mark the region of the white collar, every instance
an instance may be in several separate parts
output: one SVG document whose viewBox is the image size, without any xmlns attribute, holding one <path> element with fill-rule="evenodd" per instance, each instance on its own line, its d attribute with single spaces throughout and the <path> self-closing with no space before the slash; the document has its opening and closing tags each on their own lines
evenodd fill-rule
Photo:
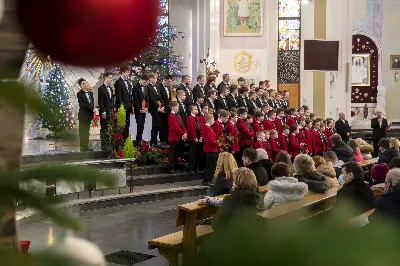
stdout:
<svg viewBox="0 0 400 266">
<path fill-rule="evenodd" d="M 192 113 L 191 114 L 191 115 L 191 116 L 195 117 L 197 116 Z"/>
<path fill-rule="evenodd" d="M 222 120 L 219 118 L 218 119 L 218 123 L 219 121 L 222 125 L 223 124 Z"/>
<path fill-rule="evenodd" d="M 172 111 L 171 110 L 171 114 L 176 114 L 176 112 Z"/>
</svg>

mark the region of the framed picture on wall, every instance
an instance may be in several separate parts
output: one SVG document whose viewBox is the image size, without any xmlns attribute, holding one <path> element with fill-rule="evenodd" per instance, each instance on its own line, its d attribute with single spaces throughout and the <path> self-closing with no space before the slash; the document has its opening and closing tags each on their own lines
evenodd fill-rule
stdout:
<svg viewBox="0 0 400 266">
<path fill-rule="evenodd" d="M 224 0 L 224 36 L 263 36 L 263 0 Z"/>
<path fill-rule="evenodd" d="M 391 55 L 390 58 L 390 69 L 393 70 L 400 70 L 400 55 Z"/>
<path fill-rule="evenodd" d="M 243 76 L 243 77 L 246 81 L 246 85 L 249 86 L 253 83 L 257 85 L 260 80 L 260 77 L 247 77 Z M 235 83 L 240 77 L 241 76 L 230 76 L 231 80 L 231 82 Z"/>
<path fill-rule="evenodd" d="M 352 68 L 351 66 L 352 78 L 352 86 L 370 86 L 370 54 L 353 54 L 352 57 Z"/>
</svg>

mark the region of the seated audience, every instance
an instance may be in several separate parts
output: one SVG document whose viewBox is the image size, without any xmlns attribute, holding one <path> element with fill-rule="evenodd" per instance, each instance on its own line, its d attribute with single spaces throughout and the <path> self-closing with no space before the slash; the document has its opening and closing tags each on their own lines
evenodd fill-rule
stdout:
<svg viewBox="0 0 400 266">
<path fill-rule="evenodd" d="M 229 194 L 232 189 L 233 185 L 233 172 L 238 168 L 235 160 L 232 154 L 227 152 L 219 153 L 219 155 L 216 168 L 214 176 L 215 177 L 214 190 L 213 196 L 217 196 L 227 194 Z"/>
<path fill-rule="evenodd" d="M 268 175 L 266 169 L 264 168 L 263 167 L 259 161 L 258 155 L 257 151 L 251 148 L 248 148 L 243 151 L 242 158 L 244 166 L 245 166 L 253 171 L 256 177 L 259 186 L 263 186 L 267 184 L 268 182 Z"/>
<path fill-rule="evenodd" d="M 354 161 L 353 151 L 350 146 L 343 142 L 341 136 L 337 134 L 333 134 L 331 138 L 332 152 L 333 150 L 336 154 L 339 161 L 340 160 L 344 162 Z"/>
<path fill-rule="evenodd" d="M 272 180 L 271 169 L 274 164 L 274 162 L 268 158 L 268 155 L 265 149 L 257 149 L 258 157 L 259 157 L 259 161 L 263 167 L 264 167 L 267 172 L 268 176 L 268 182 Z"/>
<path fill-rule="evenodd" d="M 352 215 L 356 216 L 361 214 L 375 207 L 374 206 L 375 198 L 370 187 L 364 181 L 364 172 L 362 168 L 358 163 L 354 162 L 348 162 L 342 166 L 342 171 L 344 183 L 343 187 L 337 192 L 337 196 L 336 198 L 338 206 L 347 206 L 347 203 L 351 202 L 356 209 Z"/>
<path fill-rule="evenodd" d="M 384 138 L 380 140 L 378 144 L 381 154 L 378 159 L 378 163 L 385 163 L 388 165 L 389 165 L 391 160 L 394 158 L 399 156 L 399 151 L 393 148 L 391 148 L 390 143 L 390 139 L 386 138 Z"/>
<path fill-rule="evenodd" d="M 319 193 L 323 193 L 330 189 L 331 185 L 327 178 L 322 175 L 316 171 L 314 162 L 312 158 L 308 155 L 304 154 L 300 154 L 295 158 L 293 166 L 295 171 L 294 176 L 301 182 L 305 182 L 308 186 L 308 190 L 312 192 Z"/>
<path fill-rule="evenodd" d="M 390 138 L 390 147 L 398 151 L 400 151 L 400 141 L 396 138 Z"/>
<path fill-rule="evenodd" d="M 289 165 L 290 166 L 292 175 L 293 175 L 294 171 L 293 165 L 292 163 L 292 159 L 289 153 L 285 151 L 280 151 L 282 152 L 279 152 L 276 158 L 275 163 L 277 163 L 281 162 Z"/>
<path fill-rule="evenodd" d="M 368 218 L 371 223 L 374 219 L 381 218 L 390 220 L 396 222 L 400 222 L 400 169 L 395 168 L 389 171 L 386 177 L 386 181 L 385 192 L 383 195 L 376 199 L 375 206 L 375 210 L 373 214 Z"/>
<path fill-rule="evenodd" d="M 357 142 L 355 140 L 351 139 L 352 140 L 349 140 L 347 144 L 348 144 L 353 151 L 353 155 L 354 161 L 359 162 L 363 161 L 364 159 Z"/>
<path fill-rule="evenodd" d="M 386 176 L 389 171 L 389 167 L 387 164 L 383 163 L 384 164 L 378 164 L 374 165 L 371 169 L 372 185 L 371 189 L 376 199 L 384 193 Z"/>
<path fill-rule="evenodd" d="M 373 145 L 368 144 L 366 141 L 361 138 L 354 139 L 357 143 L 360 149 L 361 154 L 363 155 L 363 159 L 366 160 L 372 159 L 372 153 L 374 150 Z"/>
<path fill-rule="evenodd" d="M 269 209 L 278 205 L 289 202 L 298 200 L 304 197 L 304 196 L 308 191 L 308 187 L 306 183 L 300 182 L 295 177 L 290 177 L 290 173 L 291 169 L 288 164 L 282 163 L 276 163 L 272 168 L 272 176 L 273 180 L 268 183 L 268 191 L 264 198 L 264 208 Z"/>
<path fill-rule="evenodd" d="M 328 179 L 330 183 L 332 188 L 334 187 L 338 187 L 339 185 L 339 183 L 336 177 L 336 172 L 334 168 L 332 163 L 328 161 L 327 163 L 324 158 L 320 156 L 315 156 L 313 158 L 317 172 L 323 175 Z"/>
<path fill-rule="evenodd" d="M 331 162 L 334 169 L 336 173 L 336 178 L 338 179 L 341 174 L 341 170 L 344 163 L 343 161 L 339 160 L 338 159 L 335 152 L 331 151 L 329 151 L 325 153 L 323 157 L 326 162 Z"/>
<path fill-rule="evenodd" d="M 393 158 L 390 162 L 389 167 L 390 170 L 396 168 L 400 168 L 400 157 L 395 157 L 397 158 Z"/>
</svg>

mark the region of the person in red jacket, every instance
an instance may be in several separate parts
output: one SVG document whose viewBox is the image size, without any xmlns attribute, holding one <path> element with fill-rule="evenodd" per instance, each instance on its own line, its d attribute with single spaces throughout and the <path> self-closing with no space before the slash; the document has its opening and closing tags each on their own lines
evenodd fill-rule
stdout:
<svg viewBox="0 0 400 266">
<path fill-rule="evenodd" d="M 214 116 L 208 113 L 205 117 L 205 125 L 203 129 L 202 133 L 204 144 L 203 150 L 205 154 L 206 160 L 207 165 L 206 166 L 205 176 L 202 184 L 208 186 L 214 186 L 212 181 L 214 174 L 215 170 L 217 161 L 217 155 L 220 149 L 215 133 L 212 127 L 214 123 Z"/>
<path fill-rule="evenodd" d="M 189 145 L 189 161 L 188 172 L 191 174 L 198 171 L 198 164 L 200 157 L 200 144 L 202 143 L 201 130 L 200 120 L 198 118 L 198 110 L 197 105 L 192 105 L 189 107 L 190 113 L 186 120 L 187 136 L 187 141 Z"/>
<path fill-rule="evenodd" d="M 297 155 L 301 153 L 302 149 L 304 153 L 304 147 L 307 145 L 301 140 L 299 127 L 295 124 L 290 127 L 289 144 L 290 142 L 291 154 L 293 160 Z"/>
<path fill-rule="evenodd" d="M 279 135 L 283 134 L 282 133 L 282 127 L 285 123 L 284 122 L 285 113 L 284 115 L 284 109 L 280 108 L 278 108 L 276 112 L 276 117 L 274 122 Z"/>
<path fill-rule="evenodd" d="M 264 119 L 264 114 L 260 111 L 256 111 L 254 116 L 253 123 L 251 125 L 253 129 L 254 132 L 256 133 L 260 131 L 263 131 L 264 129 L 263 123 Z"/>
<path fill-rule="evenodd" d="M 266 149 L 265 136 L 265 135 L 264 131 L 258 131 L 256 134 L 257 139 L 256 140 L 254 144 L 254 149 L 260 149 L 258 148 L 265 149 Z"/>
<path fill-rule="evenodd" d="M 179 110 L 179 104 L 175 101 L 171 101 L 170 106 L 171 112 L 168 118 L 168 123 L 169 127 L 168 134 L 168 139 L 170 146 L 168 157 L 168 173 L 175 173 L 176 170 L 178 170 L 178 157 L 182 148 L 183 148 L 184 142 L 187 138 L 187 132 L 182 117 L 178 114 Z"/>
<path fill-rule="evenodd" d="M 212 127 L 216 135 L 217 139 L 224 139 L 226 143 L 227 139 L 226 130 L 226 122 L 228 121 L 229 117 L 229 112 L 221 109 L 218 113 L 218 119 L 214 121 L 213 127 Z"/>
<path fill-rule="evenodd" d="M 230 139 L 230 144 L 229 153 L 230 151 L 233 155 L 234 154 L 238 151 L 239 151 L 238 135 L 238 131 L 236 123 L 238 118 L 237 113 L 236 111 L 231 111 L 230 114 L 230 120 L 226 123 L 226 127 L 228 139 Z"/>
<path fill-rule="evenodd" d="M 278 141 L 281 147 L 281 149 L 287 152 L 288 152 L 289 155 L 291 155 L 291 152 L 289 144 L 289 135 L 290 133 L 289 128 L 287 125 L 283 125 L 282 128 L 282 134 L 278 136 Z"/>
<path fill-rule="evenodd" d="M 309 154 L 312 154 L 312 132 L 311 134 L 312 126 L 312 120 L 310 119 L 306 119 L 305 122 L 304 133 L 306 138 L 305 139 L 306 144 Z"/>
<path fill-rule="evenodd" d="M 242 154 L 244 150 L 250 147 L 254 138 L 254 132 L 250 125 L 248 122 L 247 108 L 242 107 L 238 109 L 238 113 L 239 117 L 237 121 L 237 125 L 239 133 L 239 150 L 236 154 L 235 152 L 235 157 L 238 161 L 237 162 L 239 167 L 243 166 L 242 158 Z"/>
<path fill-rule="evenodd" d="M 304 143 L 303 150 L 304 153 L 308 153 L 307 139 L 306 136 L 305 132 L 306 122 L 305 123 L 306 119 L 304 117 L 300 117 L 297 119 L 297 123 L 299 131 L 299 132 L 297 135 L 297 136 L 299 139 L 300 143 Z"/>
<path fill-rule="evenodd" d="M 294 108 L 289 108 L 288 113 L 289 113 L 289 117 L 287 119 L 286 123 L 289 127 L 289 129 L 291 125 L 296 124 L 297 124 L 297 110 Z"/>
<path fill-rule="evenodd" d="M 326 128 L 324 132 L 325 135 L 327 140 L 327 150 L 331 150 L 332 148 L 331 141 L 330 139 L 333 134 L 335 134 L 334 124 L 334 120 L 330 118 L 327 118 L 326 121 Z"/>
<path fill-rule="evenodd" d="M 264 129 L 266 130 L 270 130 L 277 129 L 275 123 L 276 116 L 276 112 L 273 110 L 269 110 L 268 113 L 268 119 L 264 120 Z"/>
<path fill-rule="evenodd" d="M 318 120 L 314 120 L 312 124 L 313 126 L 313 130 L 311 131 L 312 139 L 312 153 L 314 156 L 319 155 L 321 155 L 321 157 L 326 150 L 326 148 L 324 140 L 325 136 L 324 135 L 320 130 L 320 125 L 321 121 L 317 119 Z"/>
<path fill-rule="evenodd" d="M 270 136 L 269 141 L 271 148 L 272 151 L 271 158 L 275 163 L 277 155 L 277 154 L 282 151 L 282 150 L 278 141 L 278 135 L 279 135 L 277 131 L 275 130 L 271 130 L 270 132 Z"/>
<path fill-rule="evenodd" d="M 272 149 L 271 145 L 269 141 L 270 137 L 270 131 L 265 131 L 265 143 L 266 149 L 265 149 L 268 155 L 268 159 L 272 160 Z"/>
</svg>

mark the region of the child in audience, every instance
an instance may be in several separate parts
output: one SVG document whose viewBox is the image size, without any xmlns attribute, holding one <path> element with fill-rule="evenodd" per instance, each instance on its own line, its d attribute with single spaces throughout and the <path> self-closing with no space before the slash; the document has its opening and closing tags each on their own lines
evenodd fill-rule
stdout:
<svg viewBox="0 0 400 266">
<path fill-rule="evenodd" d="M 354 161 L 359 162 L 363 161 L 363 155 L 362 155 L 357 142 L 355 140 L 351 139 L 352 140 L 349 140 L 347 144 L 352 148 L 353 152 Z"/>
<path fill-rule="evenodd" d="M 281 147 L 278 141 L 278 133 L 276 130 L 272 130 L 270 131 L 270 135 L 269 142 L 271 147 L 272 153 L 271 158 L 274 162 L 276 161 L 276 157 L 278 153 L 282 151 Z"/>
<path fill-rule="evenodd" d="M 278 108 L 276 112 L 276 117 L 274 122 L 279 135 L 283 134 L 282 133 L 282 126 L 285 124 L 284 121 L 285 116 L 284 109 L 280 108 Z"/>
<path fill-rule="evenodd" d="M 182 118 L 179 114 L 179 104 L 175 101 L 171 101 L 170 106 L 171 112 L 168 118 L 169 131 L 168 132 L 168 139 L 170 146 L 168 157 L 168 173 L 175 173 L 176 170 L 179 170 L 178 163 L 178 157 L 184 144 L 183 141 L 187 139 L 187 133 L 184 122 Z"/>
<path fill-rule="evenodd" d="M 336 177 L 338 180 L 341 174 L 341 170 L 343 165 L 344 165 L 344 162 L 340 160 L 338 160 L 336 153 L 332 151 L 326 151 L 328 152 L 324 153 L 323 157 L 326 162 L 331 162 L 336 173 Z"/>
<path fill-rule="evenodd" d="M 281 149 L 289 153 L 290 155 L 289 142 L 289 133 L 290 135 L 289 127 L 287 125 L 283 125 L 282 128 L 282 134 L 278 136 L 278 141 L 280 145 Z"/>
<path fill-rule="evenodd" d="M 267 130 L 275 130 L 277 129 L 275 123 L 276 116 L 276 112 L 273 110 L 269 110 L 268 113 L 268 119 L 264 120 L 264 129 Z"/>
<path fill-rule="evenodd" d="M 313 159 L 315 163 L 315 167 L 317 172 L 323 175 L 328 179 L 330 183 L 332 188 L 334 187 L 338 187 L 339 185 L 339 183 L 336 177 L 336 172 L 331 162 L 327 162 L 323 157 L 319 156 L 314 156 Z"/>
<path fill-rule="evenodd" d="M 249 121 L 246 108 L 241 107 L 238 112 L 239 116 L 239 117 L 237 121 L 237 127 L 239 131 L 239 151 L 236 156 L 237 161 L 239 166 L 243 166 L 242 159 L 242 154 L 244 150 L 250 147 L 251 147 L 253 140 L 254 136 L 254 132 L 249 123 L 247 122 Z M 250 121 L 252 120 L 251 118 Z"/>
<path fill-rule="evenodd" d="M 264 118 L 264 114 L 260 111 L 256 111 L 254 116 L 253 123 L 251 125 L 253 129 L 254 132 L 256 133 L 264 130 L 263 122 Z"/>
<path fill-rule="evenodd" d="M 215 180 L 215 184 L 213 196 L 215 197 L 221 195 L 228 194 L 231 192 L 233 185 L 233 173 L 238 167 L 233 155 L 227 152 L 224 152 L 219 154 L 219 155 L 214 176 Z"/>
<path fill-rule="evenodd" d="M 230 114 L 230 119 L 226 124 L 226 128 L 227 136 L 231 139 L 229 151 L 230 152 L 233 154 L 234 154 L 239 151 L 238 135 L 238 131 L 236 123 L 238 118 L 237 113 L 236 111 L 231 111 Z"/>
<path fill-rule="evenodd" d="M 331 150 L 332 148 L 331 142 L 330 139 L 333 134 L 335 134 L 334 121 L 333 119 L 329 118 L 327 118 L 326 121 L 326 128 L 324 132 L 325 135 L 327 139 L 327 150 Z"/>
<path fill-rule="evenodd" d="M 265 135 L 264 131 L 258 131 L 256 134 L 257 140 L 256 140 L 254 145 L 254 149 L 264 149 L 266 148 L 265 139 Z"/>
<path fill-rule="evenodd" d="M 267 209 L 289 202 L 299 200 L 305 196 L 308 192 L 308 185 L 302 182 L 300 182 L 295 178 L 290 176 L 290 166 L 286 164 L 282 163 L 278 163 L 272 166 L 271 173 L 274 179 L 268 183 L 268 191 L 264 198 L 264 208 Z"/>
<path fill-rule="evenodd" d="M 202 133 L 204 144 L 203 150 L 205 154 L 206 160 L 206 169 L 205 176 L 203 181 L 203 185 L 213 186 L 212 180 L 216 165 L 217 159 L 217 154 L 220 148 L 214 131 L 213 131 L 212 127 L 214 123 L 214 117 L 210 114 L 205 115 L 205 121 L 206 123 L 203 129 Z"/>
<path fill-rule="evenodd" d="M 189 154 L 190 152 L 189 161 L 188 172 L 191 174 L 198 171 L 198 164 L 200 157 L 200 143 L 202 142 L 201 131 L 202 128 L 200 124 L 201 123 L 197 116 L 198 112 L 197 105 L 191 105 L 190 110 L 191 114 L 187 117 L 186 121 L 187 135 L 187 142 L 189 145 Z"/>
<path fill-rule="evenodd" d="M 366 141 L 361 138 L 358 138 L 354 140 L 358 143 L 360 150 L 361 154 L 363 155 L 363 159 L 366 160 L 372 159 L 372 154 L 371 154 L 374 150 L 373 145 L 368 144 Z"/>
</svg>

